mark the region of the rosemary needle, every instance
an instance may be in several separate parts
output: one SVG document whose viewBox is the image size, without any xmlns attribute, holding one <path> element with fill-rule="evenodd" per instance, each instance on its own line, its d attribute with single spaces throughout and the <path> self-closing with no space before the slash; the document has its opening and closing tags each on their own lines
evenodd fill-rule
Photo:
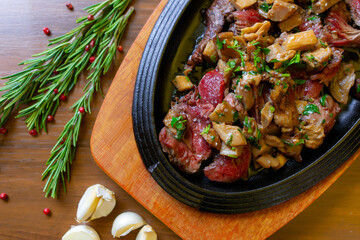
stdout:
<svg viewBox="0 0 360 240">
<path fill-rule="evenodd" d="M 48 179 L 44 189 L 46 196 L 57 197 L 58 190 L 60 181 L 66 191 L 65 181 L 70 179 L 70 166 L 74 158 L 81 123 L 84 113 L 91 113 L 90 107 L 91 101 L 95 92 L 101 92 L 100 79 L 109 69 L 116 53 L 116 49 L 122 37 L 129 18 L 135 9 L 131 7 L 124 13 L 131 0 L 107 0 L 85 8 L 91 18 L 84 17 L 77 19 L 78 26 L 67 33 L 51 40 L 49 44 L 50 48 L 41 53 L 34 55 L 32 59 L 21 62 L 20 65 L 24 65 L 24 71 L 3 78 L 8 80 L 0 90 L 4 92 L 0 98 L 0 127 L 4 126 L 13 112 L 22 104 L 31 104 L 20 111 L 16 117 L 26 117 L 25 121 L 29 130 L 35 129 L 39 132 L 43 128 L 45 132 L 48 115 L 54 116 L 63 98 L 69 94 L 76 84 L 80 76 L 86 68 L 91 72 L 84 90 L 84 94 L 71 108 L 75 111 L 74 115 L 65 126 L 47 162 L 47 167 L 42 175 L 42 179 Z"/>
</svg>

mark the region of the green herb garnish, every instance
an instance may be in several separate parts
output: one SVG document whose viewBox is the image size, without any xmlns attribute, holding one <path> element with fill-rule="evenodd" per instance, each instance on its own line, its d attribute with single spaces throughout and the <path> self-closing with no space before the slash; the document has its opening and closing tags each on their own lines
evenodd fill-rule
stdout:
<svg viewBox="0 0 360 240">
<path fill-rule="evenodd" d="M 321 105 L 324 107 L 325 107 L 326 103 L 326 99 L 327 95 L 326 93 L 320 100 Z"/>
<path fill-rule="evenodd" d="M 308 115 L 314 113 L 318 113 L 320 114 L 318 106 L 313 104 L 310 104 L 308 105 L 304 108 L 303 115 Z"/>
<path fill-rule="evenodd" d="M 208 127 L 207 125 L 200 134 L 200 135 L 207 134 L 208 134 L 211 126 L 209 123 Z"/>
<path fill-rule="evenodd" d="M 260 5 L 260 7 L 263 11 L 267 13 L 270 9 L 271 9 L 272 5 L 270 5 L 266 2 L 264 2 L 264 3 Z"/>
</svg>

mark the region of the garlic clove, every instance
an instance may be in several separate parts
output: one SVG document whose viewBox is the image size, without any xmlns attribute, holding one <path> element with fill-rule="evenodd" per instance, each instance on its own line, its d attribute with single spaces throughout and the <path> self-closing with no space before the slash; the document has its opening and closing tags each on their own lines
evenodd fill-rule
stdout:
<svg viewBox="0 0 360 240">
<path fill-rule="evenodd" d="M 92 228 L 88 226 L 84 225 L 80 225 L 76 226 L 72 226 L 69 231 L 66 232 L 62 238 L 62 240 L 100 240 L 100 238 L 97 232 Z"/>
<path fill-rule="evenodd" d="M 100 199 L 97 196 L 96 191 L 97 185 L 93 185 L 88 188 L 83 195 L 80 201 L 79 202 L 76 217 L 76 221 L 80 223 L 85 222 L 90 219 L 96 208 Z"/>
<path fill-rule="evenodd" d="M 143 218 L 139 215 L 133 212 L 124 212 L 116 217 L 116 219 L 114 220 L 111 232 L 114 238 L 127 235 L 130 232 L 146 224 L 146 223 Z"/>
<path fill-rule="evenodd" d="M 103 186 L 99 184 L 94 184 L 96 185 L 91 186 L 86 190 L 81 199 L 78 205 L 76 220 L 80 223 L 85 222 L 108 215 L 112 211 L 115 206 L 116 202 L 115 197 L 113 192 Z"/>
<path fill-rule="evenodd" d="M 136 240 L 157 240 L 157 235 L 153 228 L 149 225 L 145 225 L 139 232 L 136 238 Z"/>
<path fill-rule="evenodd" d="M 91 220 L 109 215 L 114 208 L 116 204 L 116 200 L 113 192 L 100 185 L 102 187 L 98 187 L 96 190 L 97 196 L 100 197 L 101 197 L 93 214 L 91 218 Z"/>
</svg>

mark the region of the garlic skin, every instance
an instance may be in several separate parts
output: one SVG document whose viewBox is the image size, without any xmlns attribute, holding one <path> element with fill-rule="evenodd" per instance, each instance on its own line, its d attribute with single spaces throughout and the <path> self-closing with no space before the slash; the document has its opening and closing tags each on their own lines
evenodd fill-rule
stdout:
<svg viewBox="0 0 360 240">
<path fill-rule="evenodd" d="M 80 225 L 76 226 L 71 226 L 70 230 L 66 232 L 62 238 L 62 240 L 100 240 L 100 238 L 97 232 L 92 228 L 88 226 L 84 225 Z"/>
<path fill-rule="evenodd" d="M 76 221 L 80 223 L 90 221 L 94 219 L 106 216 L 113 210 L 116 204 L 116 200 L 113 192 L 103 186 L 99 184 L 94 185 L 89 187 L 85 192 L 79 202 L 76 217 Z"/>
<path fill-rule="evenodd" d="M 157 235 L 153 228 L 149 225 L 145 225 L 139 232 L 136 238 L 136 240 L 157 240 Z"/>
<path fill-rule="evenodd" d="M 124 212 L 117 216 L 113 223 L 113 224 L 111 232 L 114 238 L 117 237 L 124 236 L 126 235 L 133 230 L 137 229 L 146 224 L 146 223 L 142 217 L 136 213 L 132 212 Z"/>
</svg>

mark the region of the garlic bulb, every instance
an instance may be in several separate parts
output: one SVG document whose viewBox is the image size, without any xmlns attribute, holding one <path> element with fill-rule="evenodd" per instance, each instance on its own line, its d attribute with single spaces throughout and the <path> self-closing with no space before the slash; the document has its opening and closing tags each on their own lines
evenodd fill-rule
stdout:
<svg viewBox="0 0 360 240">
<path fill-rule="evenodd" d="M 149 225 L 145 225 L 139 232 L 136 238 L 136 240 L 157 240 L 157 235 L 153 228 Z"/>
<path fill-rule="evenodd" d="M 78 206 L 76 217 L 76 221 L 80 223 L 90 221 L 94 219 L 106 216 L 115 208 L 116 200 L 113 192 L 103 186 L 99 184 L 95 185 L 91 186 L 86 190 L 81 199 Z"/>
<path fill-rule="evenodd" d="M 62 238 L 62 240 L 100 240 L 100 238 L 97 232 L 92 228 L 88 226 L 84 225 L 80 225 L 76 226 L 72 226 L 70 230 L 66 232 Z"/>
<path fill-rule="evenodd" d="M 111 232 L 114 238 L 127 235 L 130 232 L 146 224 L 146 223 L 142 217 L 137 214 L 133 212 L 124 212 L 116 217 L 116 219 L 114 220 Z"/>
</svg>

